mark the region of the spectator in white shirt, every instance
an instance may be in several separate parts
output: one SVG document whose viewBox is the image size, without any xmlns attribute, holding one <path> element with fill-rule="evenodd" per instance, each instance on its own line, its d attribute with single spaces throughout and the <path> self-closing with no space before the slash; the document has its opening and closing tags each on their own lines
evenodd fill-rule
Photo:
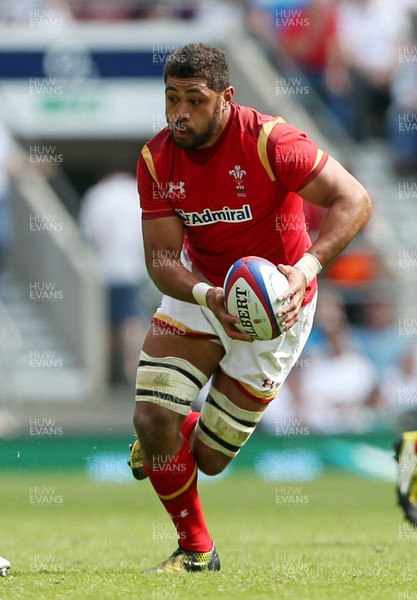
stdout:
<svg viewBox="0 0 417 600">
<path fill-rule="evenodd" d="M 136 181 L 132 174 L 116 172 L 106 176 L 102 180 L 87 191 L 82 201 L 80 213 L 80 225 L 86 237 L 96 251 L 104 280 L 107 284 L 109 297 L 109 319 L 111 331 L 110 353 L 111 363 L 111 382 L 117 383 L 134 381 L 138 359 L 138 355 L 145 329 L 143 321 L 149 318 L 148 311 L 152 312 L 157 302 L 157 296 L 154 290 L 148 286 L 141 231 L 141 216 Z"/>
</svg>

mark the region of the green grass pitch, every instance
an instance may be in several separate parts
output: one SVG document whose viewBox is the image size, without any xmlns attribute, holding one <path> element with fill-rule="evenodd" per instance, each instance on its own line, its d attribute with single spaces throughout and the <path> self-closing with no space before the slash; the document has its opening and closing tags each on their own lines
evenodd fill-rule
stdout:
<svg viewBox="0 0 417 600">
<path fill-rule="evenodd" d="M 393 485 L 333 471 L 310 483 L 266 483 L 248 472 L 211 482 L 202 482 L 200 488 L 207 518 L 222 561 L 222 571 L 218 573 L 167 575 L 141 575 L 140 571 L 166 558 L 176 548 L 176 536 L 148 481 L 120 485 L 95 483 L 80 473 L 61 474 L 54 471 L 30 471 L 16 475 L 1 474 L 1 553 L 12 562 L 11 575 L 0 579 L 0 599 L 125 599 L 168 600 L 197 598 L 234 600 L 247 599 L 376 600 L 417 598 L 416 551 L 417 531 L 405 524 L 395 503 Z"/>
</svg>

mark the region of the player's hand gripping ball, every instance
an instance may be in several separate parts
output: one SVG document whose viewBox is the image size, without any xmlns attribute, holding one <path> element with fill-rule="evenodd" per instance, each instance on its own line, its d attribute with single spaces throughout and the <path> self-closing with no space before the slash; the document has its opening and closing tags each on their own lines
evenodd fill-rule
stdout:
<svg viewBox="0 0 417 600">
<path fill-rule="evenodd" d="M 241 322 L 234 325 L 239 331 L 250 334 L 256 340 L 270 340 L 279 337 L 284 330 L 279 323 L 283 318 L 277 319 L 276 314 L 282 307 L 289 303 L 289 299 L 282 301 L 277 300 L 288 288 L 289 284 L 287 279 L 271 261 L 255 256 L 248 256 L 237 260 L 230 268 L 225 278 L 224 285 L 224 292 L 226 309 L 229 314 L 239 317 Z"/>
</svg>

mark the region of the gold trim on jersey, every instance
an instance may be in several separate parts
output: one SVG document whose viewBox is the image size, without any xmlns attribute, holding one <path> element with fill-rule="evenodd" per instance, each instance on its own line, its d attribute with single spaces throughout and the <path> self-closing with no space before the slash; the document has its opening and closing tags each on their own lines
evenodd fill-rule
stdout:
<svg viewBox="0 0 417 600">
<path fill-rule="evenodd" d="M 262 163 L 269 177 L 274 182 L 276 178 L 270 164 L 268 157 L 267 148 L 267 144 L 269 136 L 273 128 L 279 123 L 285 123 L 285 120 L 281 117 L 277 117 L 277 118 L 268 122 L 263 125 L 259 134 L 257 147 L 259 156 Z"/>
<path fill-rule="evenodd" d="M 321 149 L 318 149 L 315 162 L 310 172 L 311 173 L 314 171 L 319 164 L 323 157 L 324 153 Z"/>
<path fill-rule="evenodd" d="M 152 155 L 146 143 L 142 150 L 142 155 L 147 165 L 149 171 L 151 175 L 154 180 L 158 185 L 159 187 L 159 182 L 158 178 L 156 174 L 155 168 Z"/>
</svg>

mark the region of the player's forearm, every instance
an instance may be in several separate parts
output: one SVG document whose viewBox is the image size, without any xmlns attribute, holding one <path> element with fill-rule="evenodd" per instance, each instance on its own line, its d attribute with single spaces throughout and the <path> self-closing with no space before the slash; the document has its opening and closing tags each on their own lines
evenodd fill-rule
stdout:
<svg viewBox="0 0 417 600">
<path fill-rule="evenodd" d="M 174 298 L 188 302 L 197 303 L 192 293 L 193 287 L 201 281 L 192 273 L 184 267 L 178 257 L 173 256 L 167 251 L 161 251 L 158 255 L 154 255 L 151 260 L 147 260 L 148 273 L 155 284 L 161 292 Z"/>
<path fill-rule="evenodd" d="M 345 196 L 335 198 L 329 207 L 324 219 L 317 239 L 310 248 L 309 252 L 316 256 L 323 268 L 329 265 L 349 244 L 366 224 L 371 216 L 371 202 L 369 196 L 362 187 L 362 191 L 358 192 L 354 198 Z"/>
</svg>

